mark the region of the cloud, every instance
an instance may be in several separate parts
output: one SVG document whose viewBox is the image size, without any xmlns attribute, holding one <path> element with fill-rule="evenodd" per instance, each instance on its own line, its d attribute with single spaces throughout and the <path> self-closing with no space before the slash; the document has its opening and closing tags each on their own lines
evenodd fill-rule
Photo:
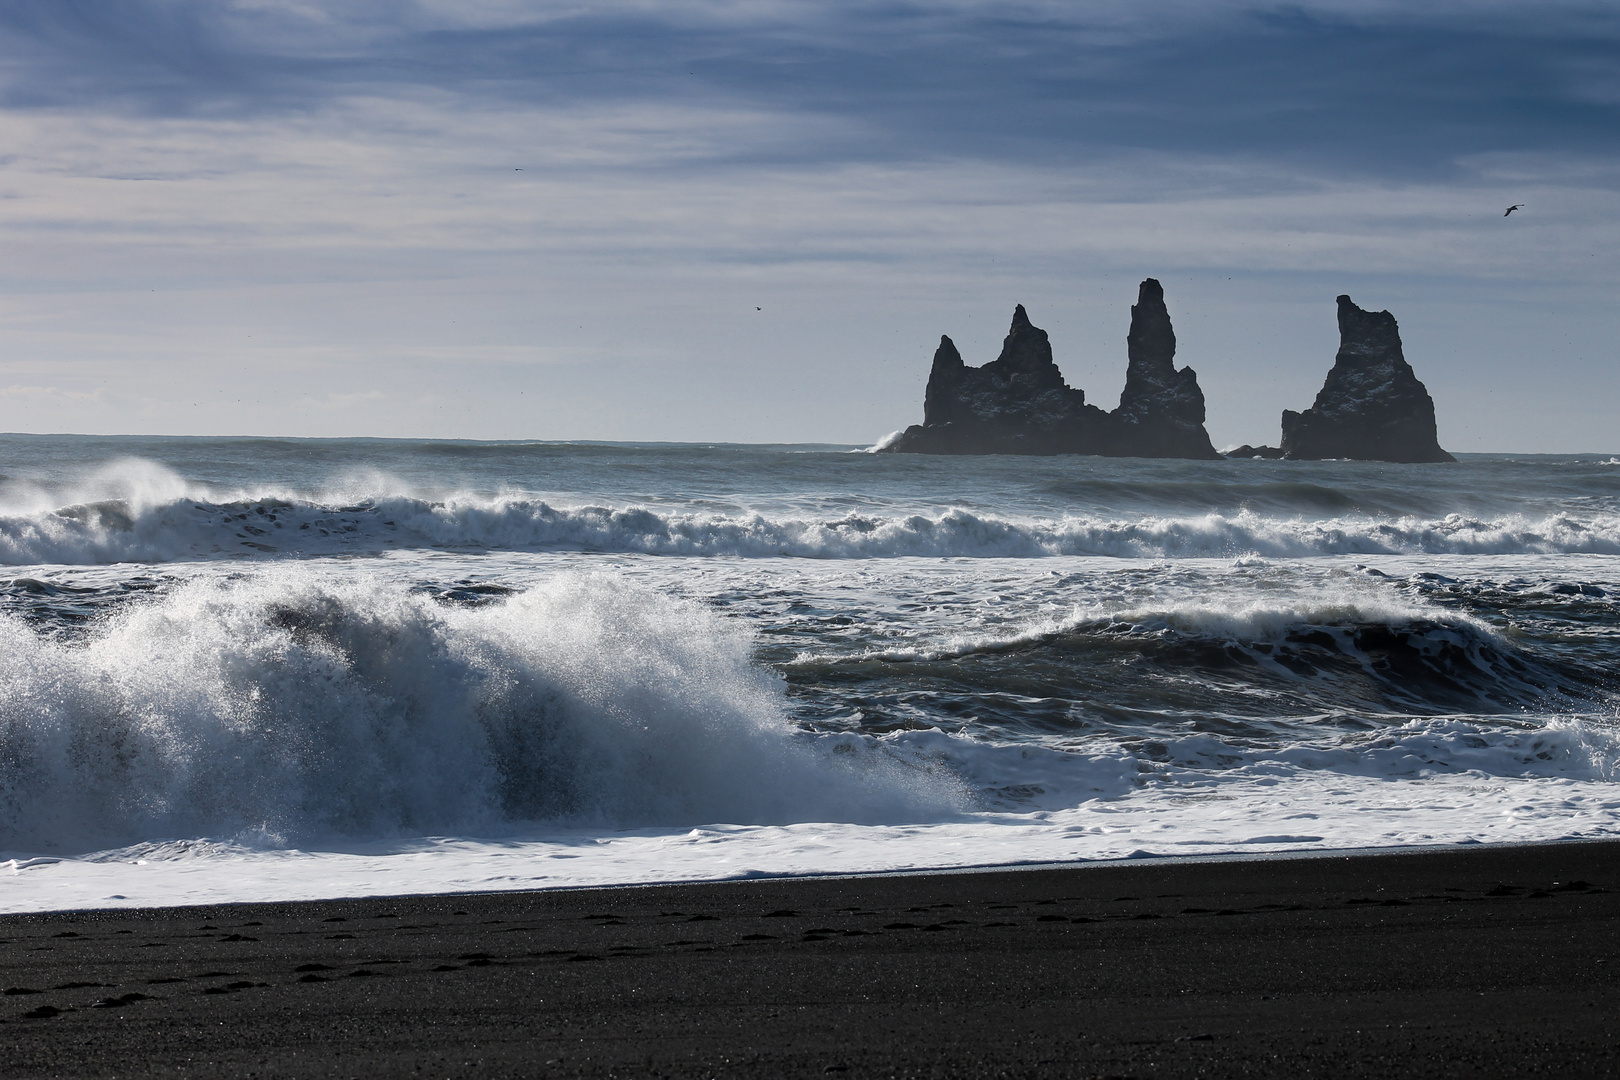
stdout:
<svg viewBox="0 0 1620 1080">
<path fill-rule="evenodd" d="M 94 108 L 149 116 L 239 118 L 319 110 L 342 98 L 450 94 L 470 109 L 571 109 L 647 103 L 721 112 L 751 111 L 838 121 L 799 141 L 739 140 L 715 147 L 716 159 L 763 162 L 964 159 L 1074 165 L 1113 153 L 1149 151 L 1271 158 L 1311 172 L 1402 180 L 1457 174 L 1459 160 L 1484 153 L 1545 151 L 1607 156 L 1620 149 L 1620 82 L 1611 60 L 1620 38 L 1620 16 L 1596 4 L 1388 3 L 853 3 L 379 3 L 219 3 L 215 0 L 16 0 L 0 11 L 5 71 L 3 102 L 13 108 Z"/>
<path fill-rule="evenodd" d="M 1418 8 L 1375 0 L 953 3 L 651 2 L 542 3 L 529 0 L 18 0 L 0 7 L 0 228 L 29 274 L 82 280 L 90 265 L 128 285 L 117 251 L 154 273 L 243 279 L 304 273 L 414 276 L 466 272 L 458 260 L 507 255 L 605 265 L 972 265 L 1003 254 L 1043 273 L 1104 265 L 1480 275 L 1569 273 L 1568 245 L 1609 233 L 1614 191 L 1620 190 L 1620 102 L 1610 64 L 1620 20 L 1598 5 L 1439 2 Z M 1471 218 L 1506 198 L 1534 201 L 1543 230 L 1504 246 Z M 327 252 L 315 267 L 268 269 L 281 252 Z"/>
<path fill-rule="evenodd" d="M 648 438 L 873 438 L 915 414 L 932 344 L 946 330 L 979 360 L 994 355 L 1013 301 L 1027 302 L 1063 344 L 1063 369 L 1102 402 L 1118 390 L 1123 324 L 1137 279 L 1152 273 L 1170 286 L 1185 359 L 1204 376 L 1217 441 L 1264 441 L 1280 408 L 1308 401 L 1332 352 L 1334 294 L 1395 309 L 1413 345 L 1456 342 L 1453 380 L 1427 360 L 1422 374 L 1449 394 L 1510 384 L 1522 355 L 1545 360 L 1545 399 L 1602 402 L 1620 245 L 1620 21 L 1609 4 L 1367 0 L 954 3 L 733 0 L 10 0 L 0 11 L 0 377 L 97 399 L 38 398 L 26 423 L 60 428 Z M 1512 426 L 1507 409 L 1477 422 L 1485 436 Z M 1542 441 L 1585 438 L 1548 418 Z M 1608 432 L 1611 411 L 1596 407 L 1584 430 Z"/>
</svg>

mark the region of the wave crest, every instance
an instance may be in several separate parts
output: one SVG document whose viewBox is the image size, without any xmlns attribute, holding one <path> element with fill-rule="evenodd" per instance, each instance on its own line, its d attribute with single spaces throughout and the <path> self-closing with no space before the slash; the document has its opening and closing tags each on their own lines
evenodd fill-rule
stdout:
<svg viewBox="0 0 1620 1080">
<path fill-rule="evenodd" d="M 1606 707 L 1609 697 L 1605 674 L 1534 654 L 1478 618 L 1431 604 L 1349 587 L 1287 597 L 1253 597 L 1224 592 L 1142 604 L 1085 604 L 1063 617 L 1032 623 L 1010 633 L 976 634 L 899 646 L 887 645 L 849 654 L 806 652 L 792 660 L 799 670 L 862 668 L 866 678 L 940 678 L 974 686 L 1055 687 L 1082 700 L 1179 702 L 1181 707 L 1220 710 L 1223 694 L 1244 693 L 1243 713 L 1282 716 L 1317 710 L 1430 715 L 1458 712 L 1517 715 L 1525 709 Z M 1167 678 L 1182 687 L 1172 693 Z"/>
<path fill-rule="evenodd" d="M 690 556 L 790 557 L 828 559 L 914 557 L 1033 558 L 1052 556 L 1157 557 L 1302 557 L 1348 554 L 1455 554 L 1620 553 L 1620 515 L 1472 518 L 1454 514 L 1438 520 L 1353 518 L 1314 520 L 1270 517 L 1250 512 L 1123 519 L 1096 517 L 1020 521 L 956 509 L 904 515 L 849 514 L 827 519 L 663 512 L 641 506 L 560 508 L 535 499 L 463 497 L 437 501 L 399 495 L 333 504 L 266 495 L 227 503 L 184 498 L 147 502 L 113 499 L 0 515 L 0 562 L 13 565 L 180 561 L 207 558 L 252 558 L 264 555 L 320 555 L 425 548 L 538 551 L 560 550 Z"/>
<path fill-rule="evenodd" d="M 690 602 L 672 600 L 609 575 L 566 575 L 502 602 L 473 608 L 440 605 L 401 586 L 326 576 L 302 567 L 283 567 L 248 579 L 196 581 L 121 613 L 79 646 L 42 639 L 15 618 L 0 619 L 0 849 L 84 851 L 164 837 L 222 837 L 279 844 L 314 838 L 501 832 L 522 821 L 624 826 L 811 820 L 906 820 L 948 812 L 957 798 L 951 777 L 904 766 L 890 755 L 837 753 L 789 725 L 778 678 L 751 662 L 747 630 Z"/>
</svg>

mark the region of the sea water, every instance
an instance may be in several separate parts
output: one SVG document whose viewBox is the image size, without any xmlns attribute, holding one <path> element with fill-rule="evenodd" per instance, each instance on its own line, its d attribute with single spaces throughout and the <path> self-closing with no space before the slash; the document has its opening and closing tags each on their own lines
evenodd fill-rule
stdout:
<svg viewBox="0 0 1620 1080">
<path fill-rule="evenodd" d="M 1210 854 L 1536 841 L 1620 833 L 1619 738 L 1612 673 L 1620 656 L 1620 461 L 1607 456 L 1465 455 L 1457 465 L 884 455 L 848 447 L 0 436 L 0 911 L 612 884 Z"/>
</svg>

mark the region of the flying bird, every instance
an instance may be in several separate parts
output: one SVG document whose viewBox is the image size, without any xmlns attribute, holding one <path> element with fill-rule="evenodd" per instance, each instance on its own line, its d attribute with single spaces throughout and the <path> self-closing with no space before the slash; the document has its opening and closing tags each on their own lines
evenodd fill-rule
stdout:
<svg viewBox="0 0 1620 1080">
<path fill-rule="evenodd" d="M 1507 208 L 1507 209 L 1504 213 L 1504 218 L 1516 210 L 1520 209 L 1525 204 L 1516 204 Z"/>
</svg>

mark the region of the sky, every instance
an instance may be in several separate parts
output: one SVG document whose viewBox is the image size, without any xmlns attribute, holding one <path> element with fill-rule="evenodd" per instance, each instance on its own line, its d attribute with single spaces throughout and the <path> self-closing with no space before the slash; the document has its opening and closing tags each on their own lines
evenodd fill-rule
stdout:
<svg viewBox="0 0 1620 1080">
<path fill-rule="evenodd" d="M 0 430 L 36 432 L 869 443 L 921 418 L 923 389 L 939 335 L 949 333 L 970 365 L 993 360 L 1017 302 L 1047 331 L 1066 379 L 1108 409 L 1123 388 L 1129 308 L 1143 276 L 1162 280 L 1179 341 L 1178 361 L 1197 370 L 1216 446 L 1278 441 L 1280 410 L 1309 406 L 1336 352 L 1335 296 L 1396 314 L 1410 361 L 1435 398 L 1442 444 L 1453 451 L 1620 452 L 1620 9 L 1610 2 L 1143 0 L 912 3 L 778 0 L 0 0 Z"/>
</svg>

